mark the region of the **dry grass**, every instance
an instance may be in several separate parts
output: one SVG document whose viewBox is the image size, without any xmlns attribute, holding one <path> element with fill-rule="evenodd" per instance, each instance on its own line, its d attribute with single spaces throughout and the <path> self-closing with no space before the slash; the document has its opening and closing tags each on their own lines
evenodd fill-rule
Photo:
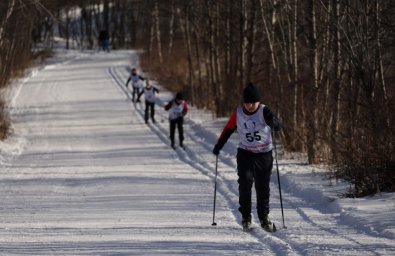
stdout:
<svg viewBox="0 0 395 256">
<path fill-rule="evenodd" d="M 188 70 L 186 61 L 182 51 L 174 51 L 171 56 L 167 56 L 162 64 L 158 62 L 158 58 L 155 56 L 151 56 L 147 53 L 142 53 L 140 60 L 141 68 L 150 75 L 149 79 L 154 79 L 174 93 L 180 91 L 186 92 Z M 185 97 L 188 97 L 187 92 Z M 163 50 L 166 52 L 166 49 Z"/>
<path fill-rule="evenodd" d="M 33 60 L 37 60 L 42 63 L 43 63 L 45 59 L 52 57 L 54 53 L 53 54 L 53 50 L 49 48 L 45 48 L 45 49 L 40 50 L 32 53 L 32 56 Z"/>
</svg>

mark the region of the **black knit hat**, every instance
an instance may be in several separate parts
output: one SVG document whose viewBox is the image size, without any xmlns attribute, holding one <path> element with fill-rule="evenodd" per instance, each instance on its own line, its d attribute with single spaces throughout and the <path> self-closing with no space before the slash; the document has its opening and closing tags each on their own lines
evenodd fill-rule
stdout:
<svg viewBox="0 0 395 256">
<path fill-rule="evenodd" d="M 243 99 L 244 103 L 252 103 L 259 102 L 260 100 L 260 96 L 258 91 L 256 87 L 250 82 L 245 88 L 243 92 Z"/>
<path fill-rule="evenodd" d="M 180 92 L 177 93 L 175 98 L 178 100 L 183 100 L 184 98 L 182 93 Z"/>
</svg>

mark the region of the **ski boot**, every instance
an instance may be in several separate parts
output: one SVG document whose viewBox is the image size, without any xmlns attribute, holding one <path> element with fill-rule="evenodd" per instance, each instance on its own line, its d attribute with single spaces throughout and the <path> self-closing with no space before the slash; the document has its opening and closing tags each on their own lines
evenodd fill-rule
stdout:
<svg viewBox="0 0 395 256">
<path fill-rule="evenodd" d="M 263 218 L 260 218 L 261 228 L 268 232 L 276 232 L 276 227 L 270 220 L 268 215 L 264 215 Z"/>
<path fill-rule="evenodd" d="M 243 217 L 242 220 L 242 228 L 244 232 L 248 232 L 251 231 L 252 227 L 251 229 L 251 216 L 246 216 L 248 217 Z"/>
</svg>

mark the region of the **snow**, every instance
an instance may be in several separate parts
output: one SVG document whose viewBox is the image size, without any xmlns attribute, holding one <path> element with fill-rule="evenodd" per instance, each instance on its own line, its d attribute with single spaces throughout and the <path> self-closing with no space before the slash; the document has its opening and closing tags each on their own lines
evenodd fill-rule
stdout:
<svg viewBox="0 0 395 256">
<path fill-rule="evenodd" d="M 138 55 L 136 51 L 113 51 L 109 53 L 90 51 L 59 51 L 44 67 L 32 71 L 23 79 L 16 81 L 8 96 L 14 131 L 7 140 L 0 143 L 0 202 L 0 255 L 252 255 L 395 255 L 395 195 L 387 193 L 371 197 L 353 199 L 340 197 L 349 187 L 343 181 L 327 180 L 325 167 L 306 165 L 303 161 L 279 159 L 279 164 L 286 229 L 283 229 L 276 170 L 274 166 L 271 187 L 271 219 L 277 224 L 278 232 L 269 234 L 259 228 L 256 215 L 253 216 L 253 232 L 243 233 L 240 226 L 235 155 L 238 135 L 234 134 L 219 157 L 217 184 L 216 227 L 212 227 L 215 160 L 211 150 L 227 118 L 215 118 L 208 112 L 191 108 L 185 123 L 186 139 L 186 150 L 172 150 L 169 146 L 167 113 L 161 108 L 173 95 L 154 81 L 151 82 L 161 90 L 156 108 L 157 124 L 145 124 L 143 118 L 144 104 L 133 104 L 124 85 L 131 65 L 138 67 Z"/>
</svg>

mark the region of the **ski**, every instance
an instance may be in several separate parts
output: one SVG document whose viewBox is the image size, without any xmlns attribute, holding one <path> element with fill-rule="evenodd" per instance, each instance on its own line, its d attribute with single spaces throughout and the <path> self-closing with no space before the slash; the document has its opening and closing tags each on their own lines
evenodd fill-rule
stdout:
<svg viewBox="0 0 395 256">
<path fill-rule="evenodd" d="M 263 230 L 269 233 L 273 233 L 277 231 L 277 229 L 274 223 L 268 226 L 261 226 L 262 230 Z M 243 224 L 242 226 L 242 230 L 243 232 L 247 232 L 247 233 L 252 231 L 254 228 L 250 225 L 252 224 Z"/>
<path fill-rule="evenodd" d="M 261 225 L 262 229 L 266 231 L 266 232 L 273 233 L 277 231 L 277 229 L 274 223 L 270 223 L 269 225 Z"/>
<path fill-rule="evenodd" d="M 170 146 L 170 148 L 176 151 L 177 151 L 177 149 L 181 150 L 186 151 L 186 147 L 184 146 L 180 146 L 178 147 L 174 146 Z"/>
</svg>

